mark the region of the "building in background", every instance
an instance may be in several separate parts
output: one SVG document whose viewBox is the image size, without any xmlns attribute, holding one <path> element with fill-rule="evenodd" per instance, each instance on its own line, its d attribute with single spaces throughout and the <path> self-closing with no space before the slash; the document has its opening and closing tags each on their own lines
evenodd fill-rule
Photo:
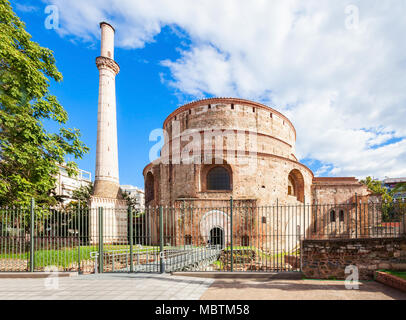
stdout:
<svg viewBox="0 0 406 320">
<path fill-rule="evenodd" d="M 59 172 L 56 177 L 57 181 L 56 182 L 55 194 L 63 199 L 63 203 L 65 204 L 73 200 L 72 199 L 73 191 L 78 189 L 83 186 L 92 185 L 91 173 L 80 169 L 78 171 L 78 176 L 69 176 L 68 173 L 67 168 L 63 166 L 59 166 Z"/>
<path fill-rule="evenodd" d="M 402 177 L 404 178 L 388 178 L 384 179 L 383 184 L 387 189 L 391 191 L 392 190 L 399 184 L 402 183 L 406 183 L 406 177 Z M 397 192 L 394 196 L 395 199 L 402 199 L 406 198 L 406 191 L 402 191 L 404 192 Z"/>
<path fill-rule="evenodd" d="M 136 204 L 137 204 L 136 208 L 140 208 L 144 206 L 145 200 L 145 195 L 144 190 L 141 189 L 135 186 L 129 185 L 121 185 L 120 187 L 122 191 L 128 194 L 129 194 L 129 196 L 136 200 Z"/>
</svg>

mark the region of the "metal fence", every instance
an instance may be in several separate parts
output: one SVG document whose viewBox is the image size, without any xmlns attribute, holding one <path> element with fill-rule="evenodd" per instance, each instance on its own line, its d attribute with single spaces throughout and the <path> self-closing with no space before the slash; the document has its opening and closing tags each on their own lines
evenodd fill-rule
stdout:
<svg viewBox="0 0 406 320">
<path fill-rule="evenodd" d="M 138 209 L 79 208 L 67 210 L 44 208 L 33 205 L 26 208 L 0 208 L 0 271 L 44 271 L 48 270 L 77 271 L 82 273 L 105 272 L 162 272 L 185 271 L 301 271 L 301 240 L 307 239 L 366 238 L 398 237 L 405 234 L 405 223 L 406 201 L 387 203 L 360 202 L 343 204 L 315 204 L 256 206 L 251 203 L 235 202 L 231 199 L 227 205 L 220 207 L 197 207 L 191 202 L 183 201 L 172 207 L 162 207 Z"/>
</svg>

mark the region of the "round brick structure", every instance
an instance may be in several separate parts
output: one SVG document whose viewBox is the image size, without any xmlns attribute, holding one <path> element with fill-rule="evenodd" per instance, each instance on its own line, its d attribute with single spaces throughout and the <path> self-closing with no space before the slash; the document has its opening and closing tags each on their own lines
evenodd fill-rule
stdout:
<svg viewBox="0 0 406 320">
<path fill-rule="evenodd" d="M 175 110 L 164 122 L 165 141 L 161 153 L 161 157 L 147 166 L 144 170 L 146 201 L 146 206 L 165 205 L 171 206 L 180 200 L 193 200 L 204 206 L 220 205 L 220 201 L 228 201 L 231 196 L 236 200 L 253 202 L 257 205 L 286 204 L 298 204 L 311 197 L 311 188 L 313 177 L 312 171 L 298 161 L 295 153 L 296 131 L 290 120 L 278 111 L 261 104 L 247 100 L 232 98 L 212 98 L 189 103 Z"/>
</svg>

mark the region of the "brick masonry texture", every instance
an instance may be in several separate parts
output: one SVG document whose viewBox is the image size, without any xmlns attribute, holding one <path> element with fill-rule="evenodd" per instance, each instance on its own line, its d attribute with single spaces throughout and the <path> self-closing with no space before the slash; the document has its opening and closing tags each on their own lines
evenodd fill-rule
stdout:
<svg viewBox="0 0 406 320">
<path fill-rule="evenodd" d="M 302 270 L 305 277 L 312 279 L 346 279 L 345 269 L 347 266 L 354 265 L 358 267 L 360 280 L 372 280 L 376 271 L 380 269 L 406 270 L 406 237 L 400 238 L 384 238 L 362 239 L 319 240 L 304 240 L 302 243 Z"/>
</svg>

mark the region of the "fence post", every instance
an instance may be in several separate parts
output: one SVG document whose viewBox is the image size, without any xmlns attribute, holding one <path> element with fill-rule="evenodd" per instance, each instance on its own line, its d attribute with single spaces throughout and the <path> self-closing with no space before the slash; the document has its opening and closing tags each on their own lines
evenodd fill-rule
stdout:
<svg viewBox="0 0 406 320">
<path fill-rule="evenodd" d="M 130 236 L 129 234 L 130 240 L 130 271 L 131 273 L 134 272 L 133 261 L 133 211 L 130 205 L 128 209 L 129 211 L 129 217 L 130 223 L 129 230 Z"/>
<path fill-rule="evenodd" d="M 401 231 L 401 235 L 406 236 L 406 219 L 405 200 L 403 197 L 402 202 L 399 206 L 400 208 L 400 213 L 402 218 L 401 219 L 402 223 L 400 233 Z"/>
<path fill-rule="evenodd" d="M 182 205 L 182 214 L 181 214 L 183 221 L 183 238 L 184 250 L 186 250 L 185 235 L 186 226 L 185 228 L 186 221 L 186 213 L 185 206 L 186 208 L 185 201 L 186 200 L 183 200 Z"/>
<path fill-rule="evenodd" d="M 35 202 L 34 198 L 31 199 L 30 216 L 30 272 L 34 272 L 34 262 L 35 258 L 34 243 L 34 238 L 35 218 Z"/>
<path fill-rule="evenodd" d="M 80 236 L 81 228 L 81 223 L 80 225 L 81 217 L 81 208 L 80 199 L 78 202 L 77 223 L 78 229 L 78 273 L 81 274 L 81 234 Z"/>
<path fill-rule="evenodd" d="M 98 208 L 99 222 L 99 264 L 99 273 L 103 273 L 103 208 L 101 207 Z"/>
<path fill-rule="evenodd" d="M 302 220 L 304 221 L 303 226 L 303 239 L 301 229 L 300 230 L 299 228 L 300 240 L 299 238 L 300 244 L 300 265 L 300 272 L 302 272 L 303 256 L 303 242 L 306 238 L 306 218 L 305 220 L 306 212 L 306 199 L 304 196 L 304 203 L 303 210 L 304 208 L 303 215 L 304 219 Z M 300 226 L 298 227 L 300 228 Z"/>
<path fill-rule="evenodd" d="M 357 193 L 355 193 L 355 224 L 356 240 L 358 237 L 358 202 Z"/>
<path fill-rule="evenodd" d="M 163 219 L 163 208 L 161 205 L 159 208 L 159 230 L 160 234 L 159 238 L 160 246 L 160 273 L 165 273 L 164 254 L 164 244 Z"/>
<path fill-rule="evenodd" d="M 231 253 L 230 262 L 231 272 L 233 272 L 233 264 L 234 260 L 233 253 L 233 198 L 231 195 L 230 202 L 230 255 Z"/>
</svg>

